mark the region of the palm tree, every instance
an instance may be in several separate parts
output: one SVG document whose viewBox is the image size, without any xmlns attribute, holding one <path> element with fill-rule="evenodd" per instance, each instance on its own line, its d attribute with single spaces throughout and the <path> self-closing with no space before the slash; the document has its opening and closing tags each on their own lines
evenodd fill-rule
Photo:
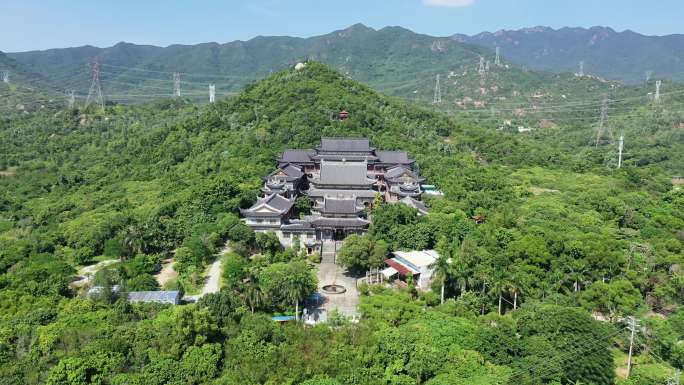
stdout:
<svg viewBox="0 0 684 385">
<path fill-rule="evenodd" d="M 438 243 L 437 248 L 439 256 L 429 267 L 434 270 L 434 274 L 435 278 L 439 279 L 441 283 L 440 302 L 442 304 L 444 303 L 445 291 L 445 287 L 453 272 L 452 263 L 452 249 L 446 239 L 442 238 Z"/>
<path fill-rule="evenodd" d="M 441 281 L 440 303 L 444 304 L 445 288 L 447 280 L 451 277 L 452 273 L 451 258 L 447 255 L 440 253 L 439 256 L 430 266 L 431 269 L 434 269 L 434 276 Z"/>
<path fill-rule="evenodd" d="M 142 235 L 140 231 L 137 227 L 133 225 L 129 225 L 126 229 L 124 240 L 124 244 L 128 251 L 129 255 L 134 255 L 141 252 L 144 247 L 144 243 Z"/>
<path fill-rule="evenodd" d="M 265 298 L 265 294 L 263 290 L 259 284 L 255 282 L 251 282 L 246 286 L 243 294 L 245 302 L 249 307 L 252 313 L 254 313 L 255 309 L 263 303 Z"/>
<path fill-rule="evenodd" d="M 282 287 L 284 299 L 294 303 L 295 307 L 295 320 L 299 321 L 299 303 L 303 300 L 316 289 L 316 278 L 312 274 L 308 267 L 304 264 L 300 264 L 299 266 L 292 266 L 290 272 L 287 277 L 287 283 Z"/>
</svg>

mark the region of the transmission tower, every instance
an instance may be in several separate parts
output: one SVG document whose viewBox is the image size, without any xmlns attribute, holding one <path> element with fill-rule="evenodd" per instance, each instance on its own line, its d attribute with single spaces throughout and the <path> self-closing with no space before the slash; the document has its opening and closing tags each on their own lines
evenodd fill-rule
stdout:
<svg viewBox="0 0 684 385">
<path fill-rule="evenodd" d="M 608 99 L 607 95 L 604 95 L 601 108 L 601 115 L 599 125 L 597 131 L 595 145 L 597 148 L 602 142 L 602 138 L 605 142 L 604 136 L 607 130 L 609 138 L 609 143 L 613 143 L 614 139 L 612 131 L 607 125 L 608 109 Z"/>
<path fill-rule="evenodd" d="M 435 86 L 433 102 L 434 104 L 438 104 L 442 102 L 441 93 L 440 79 L 440 75 L 438 73 L 436 76 L 436 82 Z"/>
<path fill-rule="evenodd" d="M 485 84 L 485 80 L 488 69 L 484 57 L 480 56 L 478 71 L 478 72 L 480 76 L 480 87 L 484 87 Z"/>
<path fill-rule="evenodd" d="M 478 73 L 481 75 L 479 76 L 484 76 L 486 70 L 485 69 L 485 61 L 484 57 L 480 56 L 479 58 L 479 62 Z"/>
<path fill-rule="evenodd" d="M 630 321 L 628 328 L 630 331 L 630 341 L 628 357 L 626 377 L 629 378 L 631 370 L 632 364 L 632 358 L 633 348 L 636 331 L 639 326 L 635 317 L 629 317 Z"/>
<path fill-rule="evenodd" d="M 623 153 L 624 143 L 624 136 L 622 133 L 619 138 L 619 142 L 618 151 L 619 152 L 618 157 L 618 169 L 621 168 L 622 162 Z"/>
<path fill-rule="evenodd" d="M 92 60 L 91 67 L 91 83 L 88 95 L 85 104 L 84 109 L 86 109 L 93 103 L 97 103 L 104 112 L 104 99 L 101 86 L 99 77 L 100 73 L 99 65 L 99 61 L 97 58 Z"/>
<path fill-rule="evenodd" d="M 173 96 L 177 98 L 181 97 L 181 74 L 178 72 L 174 72 L 173 75 Z"/>
<path fill-rule="evenodd" d="M 652 70 L 648 70 L 646 71 L 645 72 L 645 80 L 646 82 L 650 81 L 651 77 L 653 73 L 653 71 Z"/>
<path fill-rule="evenodd" d="M 579 64 L 579 71 L 578 75 L 581 77 L 585 76 L 584 75 L 584 61 L 580 61 Z"/>
<path fill-rule="evenodd" d="M 9 84 L 9 77 L 10 73 L 9 70 L 5 70 L 1 72 L 2 74 L 2 79 L 3 83 Z"/>
<path fill-rule="evenodd" d="M 70 90 L 67 94 L 67 103 L 68 109 L 73 109 L 73 108 L 75 104 L 75 92 L 74 90 Z"/>
<path fill-rule="evenodd" d="M 485 72 L 489 72 L 490 68 L 490 62 L 491 61 L 487 60 L 485 66 Z"/>
<path fill-rule="evenodd" d="M 209 101 L 210 103 L 214 103 L 215 101 L 215 86 L 212 82 L 210 85 L 209 83 Z"/>
<path fill-rule="evenodd" d="M 660 100 L 660 94 L 661 80 L 657 80 L 656 83 L 656 90 L 654 98 L 654 100 L 657 104 Z"/>
<path fill-rule="evenodd" d="M 498 68 L 499 67 L 501 66 L 500 53 L 500 47 L 497 46 L 496 49 L 495 64 Z"/>
</svg>

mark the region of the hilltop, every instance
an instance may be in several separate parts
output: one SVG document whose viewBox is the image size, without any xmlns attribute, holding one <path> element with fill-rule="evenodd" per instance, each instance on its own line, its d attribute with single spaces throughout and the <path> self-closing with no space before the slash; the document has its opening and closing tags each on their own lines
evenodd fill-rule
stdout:
<svg viewBox="0 0 684 385">
<path fill-rule="evenodd" d="M 609 27 L 573 28 L 564 28 L 556 29 L 540 26 L 515 30 L 502 30 L 495 32 L 483 32 L 472 36 L 456 34 L 451 37 L 458 41 L 473 44 L 492 49 L 500 46 L 503 57 L 517 64 L 538 70 L 556 72 L 578 72 L 579 62 L 584 61 L 584 72 L 637 85 L 646 81 L 646 71 L 652 71 L 651 78 L 684 80 L 684 35 L 679 34 L 660 36 L 648 36 L 629 30 L 618 32 Z"/>
</svg>

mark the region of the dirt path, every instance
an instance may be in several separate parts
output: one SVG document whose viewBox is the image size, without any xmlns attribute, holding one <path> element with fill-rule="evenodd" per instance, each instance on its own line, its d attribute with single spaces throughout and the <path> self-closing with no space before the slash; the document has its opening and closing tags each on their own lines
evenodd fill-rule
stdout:
<svg viewBox="0 0 684 385">
<path fill-rule="evenodd" d="M 155 276 L 156 279 L 160 287 L 163 288 L 168 282 L 173 280 L 177 278 L 178 274 L 174 269 L 175 261 L 172 259 L 167 259 L 162 262 L 162 268 Z"/>
<path fill-rule="evenodd" d="M 83 267 L 78 271 L 78 279 L 75 280 L 70 284 L 75 287 L 81 287 L 86 285 L 90 283 L 94 277 L 97 272 L 101 269 L 115 263 L 120 261 L 117 259 L 112 259 L 108 260 L 101 261 L 95 264 Z"/>
</svg>

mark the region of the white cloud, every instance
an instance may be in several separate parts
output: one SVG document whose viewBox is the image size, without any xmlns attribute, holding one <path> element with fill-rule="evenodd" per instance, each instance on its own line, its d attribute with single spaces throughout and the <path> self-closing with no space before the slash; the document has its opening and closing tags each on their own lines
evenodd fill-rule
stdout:
<svg viewBox="0 0 684 385">
<path fill-rule="evenodd" d="M 468 6 L 474 3 L 474 0 L 423 0 L 423 3 L 427 5 L 434 6 L 457 7 Z"/>
</svg>

